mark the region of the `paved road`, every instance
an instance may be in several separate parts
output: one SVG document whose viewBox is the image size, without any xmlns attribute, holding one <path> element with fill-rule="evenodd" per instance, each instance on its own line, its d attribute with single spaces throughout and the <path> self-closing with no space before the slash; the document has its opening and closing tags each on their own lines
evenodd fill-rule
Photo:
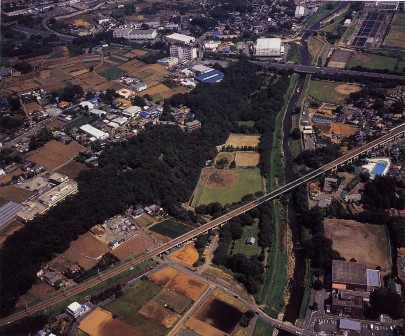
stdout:
<svg viewBox="0 0 405 336">
<path fill-rule="evenodd" d="M 361 154 L 365 153 L 370 150 L 379 145 L 388 142 L 393 136 L 398 136 L 405 131 L 405 123 L 395 128 L 385 135 L 363 146 L 348 153 L 326 165 L 305 175 L 252 202 L 246 204 L 183 235 L 174 239 L 173 240 L 134 260 L 130 260 L 122 263 L 116 268 L 105 272 L 98 278 L 94 278 L 84 283 L 78 285 L 68 290 L 29 308 L 30 314 L 40 311 L 52 305 L 62 301 L 117 275 L 123 272 L 134 265 L 148 260 L 153 257 L 194 238 L 203 233 L 215 228 L 233 218 L 252 209 L 265 202 L 272 200 L 293 189 L 299 185 L 309 181 Z M 0 326 L 16 321 L 28 315 L 27 311 L 21 311 L 0 320 Z M 267 321 L 267 316 L 260 316 Z"/>
<path fill-rule="evenodd" d="M 13 30 L 29 35 L 39 35 L 43 37 L 47 37 L 53 35 L 57 35 L 60 39 L 61 40 L 67 42 L 71 42 L 77 37 L 62 34 L 54 32 L 46 31 L 27 27 L 18 25 L 11 26 Z"/>
</svg>

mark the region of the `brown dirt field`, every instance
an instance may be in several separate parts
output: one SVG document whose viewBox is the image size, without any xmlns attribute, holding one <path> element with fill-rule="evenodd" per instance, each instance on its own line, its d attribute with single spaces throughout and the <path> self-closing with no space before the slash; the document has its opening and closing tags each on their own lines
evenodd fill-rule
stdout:
<svg viewBox="0 0 405 336">
<path fill-rule="evenodd" d="M 79 77 L 82 81 L 90 86 L 95 86 L 103 83 L 107 81 L 107 79 L 103 77 L 100 77 L 92 73 L 88 74 L 84 74 L 89 76 L 85 77 L 87 78 L 82 78 L 80 75 Z"/>
<path fill-rule="evenodd" d="M 163 84 L 159 84 L 159 85 L 154 86 L 143 91 L 142 90 L 142 95 L 146 95 L 146 94 L 150 95 L 159 94 L 165 92 L 170 91 L 170 88 Z"/>
<path fill-rule="evenodd" d="M 194 301 L 197 300 L 208 287 L 208 284 L 197 279 L 187 274 L 181 272 L 174 268 L 170 267 L 166 267 L 151 276 L 150 279 L 165 287 Z"/>
<path fill-rule="evenodd" d="M 76 161 L 73 160 L 56 170 L 56 172 L 66 175 L 70 178 L 72 179 L 76 179 L 78 175 L 81 171 L 88 170 L 89 168 L 85 165 Z"/>
<path fill-rule="evenodd" d="M 30 103 L 25 104 L 25 109 L 28 114 L 31 114 L 36 111 L 43 111 L 43 108 L 38 103 L 34 102 L 30 102 Z"/>
<path fill-rule="evenodd" d="M 112 88 L 117 91 L 125 87 L 123 87 L 123 86 L 118 83 L 111 81 L 107 81 L 95 86 L 95 89 L 98 90 L 105 90 L 109 88 Z"/>
<path fill-rule="evenodd" d="M 73 141 L 67 145 L 65 145 L 60 142 L 55 140 L 52 140 L 36 151 L 27 158 L 27 160 L 37 163 L 48 169 L 54 170 L 60 167 L 65 164 L 76 156 L 80 152 L 84 149 L 81 145 L 74 141 Z"/>
<path fill-rule="evenodd" d="M 359 54 L 355 56 L 354 59 L 361 62 L 370 62 L 372 61 L 372 57 L 369 55 L 361 54 Z"/>
<path fill-rule="evenodd" d="M 224 336 L 224 333 L 220 330 L 213 327 L 208 324 L 198 320 L 194 317 L 190 317 L 185 323 L 185 327 L 186 326 L 190 329 L 201 335 L 208 336 Z"/>
<path fill-rule="evenodd" d="M 166 304 L 170 304 L 174 311 L 179 314 L 183 314 L 190 306 L 192 302 L 193 301 L 183 296 L 172 291 L 166 289 L 162 289 L 162 291 L 157 295 L 152 300 L 162 306 Z"/>
<path fill-rule="evenodd" d="M 340 130 L 341 135 L 345 137 L 348 137 L 355 134 L 359 129 L 358 127 L 347 124 L 338 123 L 335 125 L 338 125 Z"/>
<path fill-rule="evenodd" d="M 42 281 L 40 281 L 32 286 L 30 290 L 31 294 L 37 298 L 40 299 L 46 297 L 51 294 L 55 292 L 55 290 L 53 287 L 46 283 Z"/>
<path fill-rule="evenodd" d="M 215 159 L 215 163 L 220 160 L 220 159 L 224 157 L 227 158 L 228 162 L 230 163 L 235 160 L 236 154 L 235 152 L 219 152 Z"/>
<path fill-rule="evenodd" d="M 11 185 L 0 189 L 0 198 L 2 198 L 8 201 L 12 201 L 18 203 L 22 203 L 34 195 L 34 192 L 14 186 L 15 185 Z"/>
<path fill-rule="evenodd" d="M 77 77 L 81 75 L 85 74 L 89 72 L 89 69 L 83 69 L 79 70 L 70 72 L 70 75 L 74 77 Z"/>
<path fill-rule="evenodd" d="M 189 91 L 189 89 L 183 86 L 184 87 L 179 87 L 163 93 L 161 93 L 162 98 L 167 99 L 171 97 L 176 94 L 181 93 L 181 94 L 188 93 Z"/>
<path fill-rule="evenodd" d="M 133 256 L 138 256 L 145 253 L 147 247 L 154 245 L 145 235 L 144 233 L 140 233 L 137 235 L 132 237 L 126 241 L 121 244 L 111 252 L 121 260 L 125 260 Z"/>
<path fill-rule="evenodd" d="M 52 121 L 46 125 L 46 128 L 49 130 L 58 128 L 66 124 L 67 123 L 61 120 L 56 119 Z"/>
<path fill-rule="evenodd" d="M 2 247 L 5 240 L 6 240 L 8 236 L 10 236 L 15 232 L 22 228 L 24 225 L 16 221 L 12 221 L 11 223 L 1 229 L 0 234 L 0 248 Z"/>
<path fill-rule="evenodd" d="M 345 84 L 340 84 L 334 89 L 339 93 L 344 95 L 348 95 L 351 93 L 357 92 L 361 91 L 361 86 L 357 85 Z"/>
<path fill-rule="evenodd" d="M 333 240 L 333 249 L 337 250 L 346 260 L 350 260 L 352 258 L 356 259 L 356 261 L 364 263 L 370 268 L 381 267 L 382 271 L 390 269 L 388 245 L 389 243 L 384 227 L 382 226 L 360 223 L 353 220 L 347 220 L 331 219 L 325 221 L 325 234 L 328 238 Z M 358 243 L 362 241 L 362 245 Z"/>
<path fill-rule="evenodd" d="M 0 184 L 5 184 L 11 181 L 13 176 L 17 176 L 22 174 L 22 170 L 20 169 L 18 169 L 14 171 L 5 175 L 0 178 Z"/>
<path fill-rule="evenodd" d="M 97 261 L 97 260 L 86 257 L 75 251 L 71 249 L 67 249 L 63 254 L 63 258 L 64 257 L 73 261 L 74 261 L 86 270 L 90 269 L 91 268 L 96 265 Z"/>
<path fill-rule="evenodd" d="M 195 244 L 187 244 L 187 245 L 171 254 L 170 257 L 171 259 L 179 261 L 188 265 L 191 266 L 198 260 L 199 254 L 197 250 L 194 245 Z"/>
<path fill-rule="evenodd" d="M 258 153 L 248 152 L 237 152 L 236 155 L 236 159 L 235 159 L 237 167 L 244 166 L 256 166 L 259 164 L 259 160 L 260 156 Z"/>
<path fill-rule="evenodd" d="M 140 309 L 138 313 L 151 320 L 158 323 L 166 328 L 171 328 L 181 316 L 181 315 L 170 310 L 164 307 L 153 301 L 150 301 Z"/>
<path fill-rule="evenodd" d="M 235 170 L 210 168 L 208 169 L 204 169 L 201 177 L 200 184 L 206 188 L 215 189 L 220 189 L 228 187 L 232 185 L 236 182 L 237 176 Z"/>
<path fill-rule="evenodd" d="M 42 89 L 48 92 L 51 91 L 55 91 L 61 89 L 63 89 L 67 86 L 64 83 L 60 82 L 58 83 L 47 85 L 42 87 Z"/>
<path fill-rule="evenodd" d="M 127 71 L 129 72 L 141 67 L 142 67 L 146 64 L 142 62 L 136 59 L 135 59 L 119 65 L 119 66 L 116 67 L 122 70 Z"/>
<path fill-rule="evenodd" d="M 239 147 L 246 146 L 250 146 L 254 147 L 258 146 L 259 142 L 259 136 L 246 135 L 230 134 L 225 144 L 227 146 Z"/>
<path fill-rule="evenodd" d="M 95 72 L 99 74 L 100 73 L 113 67 L 114 67 L 114 65 L 109 63 L 105 63 L 105 62 L 96 69 L 95 68 Z"/>
</svg>

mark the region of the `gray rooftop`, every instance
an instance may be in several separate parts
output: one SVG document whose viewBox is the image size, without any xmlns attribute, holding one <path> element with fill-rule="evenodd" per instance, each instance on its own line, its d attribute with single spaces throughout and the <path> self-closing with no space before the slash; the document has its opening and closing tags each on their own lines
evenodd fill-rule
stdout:
<svg viewBox="0 0 405 336">
<path fill-rule="evenodd" d="M 16 216 L 16 215 L 23 207 L 22 205 L 11 201 L 0 207 L 0 227 L 1 227 L 6 224 L 12 219 Z"/>
<path fill-rule="evenodd" d="M 366 267 L 364 264 L 355 262 L 350 262 L 338 260 L 333 260 L 332 265 L 332 282 L 337 283 L 350 284 L 363 285 L 367 285 Z"/>
<path fill-rule="evenodd" d="M 380 273 L 381 272 L 377 270 L 367 269 L 366 272 L 367 282 L 367 286 L 380 287 L 381 287 Z"/>
<path fill-rule="evenodd" d="M 358 321 L 356 321 L 348 319 L 339 319 L 339 325 L 340 329 L 344 329 L 357 331 L 361 331 L 361 323 Z"/>
</svg>

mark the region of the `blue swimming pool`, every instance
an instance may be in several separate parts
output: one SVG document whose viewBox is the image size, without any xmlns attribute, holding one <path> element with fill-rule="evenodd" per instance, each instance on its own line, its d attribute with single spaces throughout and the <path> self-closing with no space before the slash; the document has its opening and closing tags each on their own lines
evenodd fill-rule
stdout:
<svg viewBox="0 0 405 336">
<path fill-rule="evenodd" d="M 388 164 L 389 163 L 383 160 L 379 160 L 375 166 L 370 174 L 370 177 L 373 178 L 378 175 L 381 175 L 384 171 L 386 168 Z"/>
</svg>

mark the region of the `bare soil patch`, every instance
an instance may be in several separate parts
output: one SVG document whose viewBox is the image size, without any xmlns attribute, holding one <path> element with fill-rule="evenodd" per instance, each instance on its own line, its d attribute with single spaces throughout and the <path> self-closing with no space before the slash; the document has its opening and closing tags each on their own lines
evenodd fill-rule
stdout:
<svg viewBox="0 0 405 336">
<path fill-rule="evenodd" d="M 340 84 L 334 89 L 339 93 L 344 95 L 348 95 L 351 93 L 358 92 L 361 90 L 361 86 L 357 85 L 349 84 Z"/>
<path fill-rule="evenodd" d="M 42 281 L 36 283 L 31 287 L 30 291 L 33 296 L 40 299 L 46 297 L 55 292 L 55 290 L 53 287 L 46 283 Z"/>
<path fill-rule="evenodd" d="M 0 198 L 4 199 L 8 201 L 12 201 L 18 203 L 22 203 L 34 195 L 34 192 L 20 188 L 17 187 L 13 185 L 9 186 L 7 186 L 0 189 Z"/>
<path fill-rule="evenodd" d="M 259 164 L 259 160 L 260 156 L 259 153 L 249 152 L 237 152 L 236 155 L 236 164 L 238 167 L 245 166 L 256 166 Z"/>
<path fill-rule="evenodd" d="M 259 136 L 253 135 L 248 135 L 230 134 L 225 144 L 227 146 L 239 147 L 248 146 L 256 147 L 259 143 Z"/>
<path fill-rule="evenodd" d="M 200 184 L 205 187 L 211 189 L 220 189 L 228 187 L 232 185 L 236 182 L 237 175 L 235 170 L 225 169 L 218 169 L 215 168 L 211 169 L 204 169 L 201 177 Z"/>
<path fill-rule="evenodd" d="M 192 302 L 193 301 L 183 296 L 172 291 L 166 290 L 168 289 L 164 289 L 152 300 L 154 301 L 162 306 L 169 305 L 175 312 L 179 314 L 183 314 L 190 306 Z"/>
<path fill-rule="evenodd" d="M 0 178 L 0 184 L 5 184 L 11 181 L 13 176 L 17 176 L 22 174 L 22 170 L 20 169 L 18 169 L 14 171 L 5 175 Z"/>
<path fill-rule="evenodd" d="M 347 220 L 331 219 L 325 221 L 325 233 L 328 238 L 333 240 L 333 249 L 337 250 L 347 261 L 353 258 L 357 261 L 365 264 L 370 268 L 375 268 L 380 265 L 382 271 L 386 271 L 390 269 L 389 252 L 389 243 L 384 226 L 359 223 L 353 220 Z"/>
<path fill-rule="evenodd" d="M 362 62 L 370 62 L 372 61 L 372 57 L 370 55 L 364 54 L 359 54 L 355 56 L 355 60 Z"/>
<path fill-rule="evenodd" d="M 167 288 L 194 301 L 197 300 L 208 287 L 208 284 L 204 282 L 199 280 L 192 276 L 179 271 L 171 267 L 167 267 L 156 273 L 151 276 L 150 279 Z"/>
<path fill-rule="evenodd" d="M 194 245 L 195 244 L 187 244 L 187 245 L 171 254 L 170 258 L 174 260 L 179 261 L 190 266 L 191 266 L 198 260 L 199 254 L 197 250 Z"/>
<path fill-rule="evenodd" d="M 48 130 L 55 129 L 56 129 L 66 124 L 66 122 L 61 120 L 56 119 L 52 121 L 47 124 L 46 127 Z"/>
<path fill-rule="evenodd" d="M 111 252 L 121 260 L 125 260 L 131 257 L 135 257 L 140 255 L 146 252 L 146 248 L 154 244 L 146 237 L 144 233 L 141 233 L 137 235 L 130 238 L 121 244 Z"/>
<path fill-rule="evenodd" d="M 170 310 L 164 307 L 153 301 L 150 301 L 140 309 L 138 313 L 151 320 L 158 323 L 166 328 L 171 328 L 181 316 L 177 313 Z"/>
<path fill-rule="evenodd" d="M 142 95 L 148 94 L 150 95 L 159 94 L 161 93 L 170 91 L 170 88 L 163 84 L 158 84 L 160 85 L 156 85 L 147 89 L 142 92 Z"/>
<path fill-rule="evenodd" d="M 201 335 L 208 336 L 224 336 L 224 334 L 221 330 L 217 329 L 216 328 L 193 317 L 191 317 L 186 321 L 185 326 Z"/>
<path fill-rule="evenodd" d="M 76 179 L 80 172 L 83 171 L 90 169 L 85 165 L 76 161 L 72 160 L 66 164 L 56 170 L 57 172 L 61 174 L 66 175 L 71 179 Z"/>
<path fill-rule="evenodd" d="M 55 140 L 51 140 L 51 141 L 44 145 L 43 147 L 36 151 L 27 158 L 27 160 L 37 163 L 48 169 L 54 170 L 65 164 L 76 156 L 80 152 L 84 149 L 81 145 L 74 141 L 73 141 L 67 145 L 65 145 L 60 142 Z"/>
</svg>

